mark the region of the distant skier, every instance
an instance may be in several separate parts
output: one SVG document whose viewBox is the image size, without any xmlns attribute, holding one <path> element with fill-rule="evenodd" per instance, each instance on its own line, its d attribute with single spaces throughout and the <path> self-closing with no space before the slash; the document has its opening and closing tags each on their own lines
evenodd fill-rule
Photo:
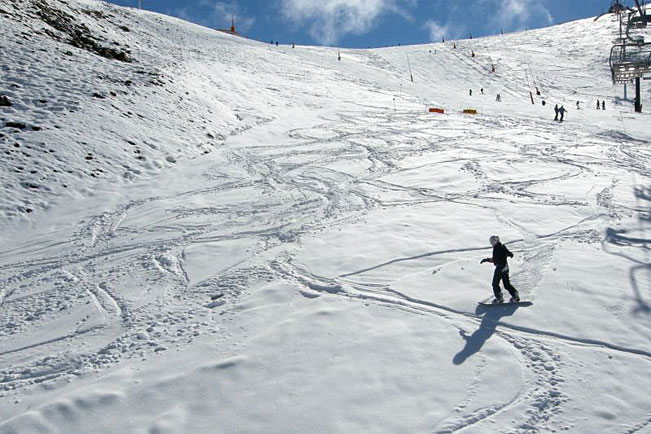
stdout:
<svg viewBox="0 0 651 434">
<path fill-rule="evenodd" d="M 605 111 L 606 109 L 605 104 L 605 100 L 602 100 L 602 110 Z"/>
<path fill-rule="evenodd" d="M 576 105 L 577 110 L 580 110 L 580 101 L 578 101 L 577 100 Z"/>
<path fill-rule="evenodd" d="M 498 93 L 496 97 L 496 102 L 502 102 L 501 94 Z"/>
<path fill-rule="evenodd" d="M 482 89 L 480 90 L 482 95 L 486 94 L 484 92 L 484 88 L 480 88 Z"/>
<path fill-rule="evenodd" d="M 510 293 L 512 302 L 519 302 L 520 300 L 519 294 L 515 287 L 511 284 L 509 276 L 509 268 L 507 258 L 515 256 L 500 241 L 499 236 L 495 235 L 490 237 L 489 241 L 493 248 L 492 257 L 483 259 L 481 260 L 480 264 L 487 262 L 493 263 L 495 267 L 492 283 L 492 286 L 495 297 L 492 303 L 501 303 L 504 301 L 501 288 L 500 287 L 500 280 L 503 284 L 505 289 Z"/>
<path fill-rule="evenodd" d="M 563 122 L 565 114 L 567 111 L 564 107 L 563 105 L 562 105 L 559 110 L 559 112 L 561 116 L 559 122 Z"/>
<path fill-rule="evenodd" d="M 544 100 L 542 100 L 542 104 L 541 102 L 542 106 L 546 106 L 546 101 Z"/>
<path fill-rule="evenodd" d="M 600 102 L 601 101 L 597 100 L 597 105 L 596 109 L 599 110 L 600 110 Z"/>
<path fill-rule="evenodd" d="M 469 96 L 472 96 L 473 94 L 472 89 L 470 89 L 469 92 Z"/>
<path fill-rule="evenodd" d="M 279 45 L 279 42 L 277 41 L 276 40 L 275 44 L 278 48 Z"/>
<path fill-rule="evenodd" d="M 555 113 L 555 116 L 554 121 L 558 121 L 559 120 L 558 118 L 560 110 L 558 106 L 558 104 L 557 103 L 554 109 Z"/>
</svg>

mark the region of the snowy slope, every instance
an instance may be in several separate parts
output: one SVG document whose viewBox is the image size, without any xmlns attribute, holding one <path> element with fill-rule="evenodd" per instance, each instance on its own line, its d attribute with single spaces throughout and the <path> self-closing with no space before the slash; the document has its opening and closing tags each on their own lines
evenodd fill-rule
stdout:
<svg viewBox="0 0 651 434">
<path fill-rule="evenodd" d="M 606 60 L 615 24 L 608 19 L 579 21 L 535 31 L 450 43 L 368 50 L 338 50 L 318 47 L 276 47 L 216 32 L 167 17 L 89 0 L 0 0 L 1 70 L 0 91 L 13 105 L 0 108 L 0 177 L 0 433 L 141 433 L 326 432 L 413 433 L 650 432 L 651 290 L 651 163 L 649 115 L 632 115 L 632 102 L 621 99 L 622 89 L 611 85 Z M 478 307 L 477 301 L 490 297 L 491 267 L 478 262 L 489 254 L 488 236 L 497 232 L 513 252 L 512 281 L 533 307 Z M 559 103 L 570 110 L 564 124 L 553 123 L 553 105 Z M 606 99 L 607 111 L 593 110 L 596 99 Z M 426 113 L 429 106 L 446 108 L 446 115 Z M 460 114 L 465 107 L 479 110 L 477 117 Z"/>
</svg>

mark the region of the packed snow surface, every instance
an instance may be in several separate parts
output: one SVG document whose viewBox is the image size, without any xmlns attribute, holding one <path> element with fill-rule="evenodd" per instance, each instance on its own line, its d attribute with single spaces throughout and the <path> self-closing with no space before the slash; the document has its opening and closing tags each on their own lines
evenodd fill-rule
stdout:
<svg viewBox="0 0 651 434">
<path fill-rule="evenodd" d="M 0 0 L 0 93 L 9 102 L 0 109 L 0 434 L 58 433 L 651 433 L 651 118 L 633 111 L 633 106 L 611 82 L 607 58 L 616 24 L 608 17 L 573 22 L 546 29 L 451 43 L 340 52 L 333 48 L 273 46 L 217 32 L 168 17 L 90 0 Z M 488 237 L 497 233 L 514 253 L 510 278 L 531 307 L 477 305 L 491 296 L 492 265 L 478 262 L 491 254 Z M 553 122 L 555 103 L 569 109 L 564 123 Z M 595 110 L 596 100 L 605 100 L 606 110 Z M 429 107 L 445 109 L 445 114 L 427 113 Z M 647 82 L 642 101 L 651 104 Z"/>
</svg>

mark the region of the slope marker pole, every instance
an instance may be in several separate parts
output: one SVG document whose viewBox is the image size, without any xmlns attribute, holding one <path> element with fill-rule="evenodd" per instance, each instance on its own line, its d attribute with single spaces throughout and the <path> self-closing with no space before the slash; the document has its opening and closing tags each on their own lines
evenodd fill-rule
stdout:
<svg viewBox="0 0 651 434">
<path fill-rule="evenodd" d="M 531 90 L 530 82 L 528 77 L 528 73 L 526 69 L 525 70 L 525 75 L 527 82 L 531 100 L 532 105 L 536 105 L 535 104 L 533 96 L 533 92 Z"/>
<path fill-rule="evenodd" d="M 533 80 L 537 95 L 540 95 L 540 91 L 538 87 L 537 80 L 536 82 L 535 76 L 532 70 L 530 65 L 528 65 L 529 70 Z"/>
</svg>

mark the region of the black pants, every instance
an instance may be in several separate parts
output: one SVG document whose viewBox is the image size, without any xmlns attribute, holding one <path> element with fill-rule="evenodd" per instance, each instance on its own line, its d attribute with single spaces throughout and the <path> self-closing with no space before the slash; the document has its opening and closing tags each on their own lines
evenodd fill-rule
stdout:
<svg viewBox="0 0 651 434">
<path fill-rule="evenodd" d="M 502 292 L 500 286 L 500 281 L 502 281 L 505 288 L 510 294 L 513 298 L 517 294 L 517 290 L 512 285 L 510 282 L 508 268 L 504 272 L 504 267 L 496 266 L 493 278 L 492 285 L 494 293 L 496 298 L 502 298 Z"/>
</svg>

